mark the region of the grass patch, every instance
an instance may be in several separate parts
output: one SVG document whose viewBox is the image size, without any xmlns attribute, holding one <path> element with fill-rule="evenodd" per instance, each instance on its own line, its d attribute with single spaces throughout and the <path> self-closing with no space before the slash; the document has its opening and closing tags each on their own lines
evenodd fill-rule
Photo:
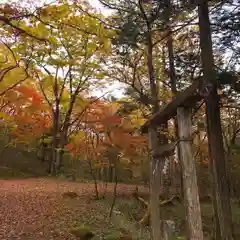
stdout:
<svg viewBox="0 0 240 240">
<path fill-rule="evenodd" d="M 150 239 L 148 235 L 149 235 L 147 228 L 141 228 L 135 220 L 130 218 L 126 211 L 122 212 L 119 210 L 117 204 L 114 210 L 111 219 L 109 219 L 109 215 L 111 203 L 111 199 L 92 200 L 86 205 L 83 213 L 83 206 L 81 206 L 81 200 L 73 199 L 69 199 L 64 203 L 71 205 L 72 208 L 76 209 L 75 223 L 73 227 L 82 226 L 88 226 L 91 230 L 96 236 L 94 239 L 118 240 L 119 239 L 126 240 L 131 239 L 142 240 L 146 240 Z M 77 210 L 81 208 L 81 213 Z"/>
<path fill-rule="evenodd" d="M 33 177 L 33 175 L 25 172 L 22 172 L 14 168 L 6 167 L 2 166 L 4 167 L 0 167 L 0 179 L 17 179 Z"/>
<path fill-rule="evenodd" d="M 186 230 L 185 228 L 186 222 L 184 206 L 180 203 L 173 206 L 163 206 L 161 209 L 161 219 L 166 220 L 173 220 L 176 224 L 176 235 L 179 236 L 177 239 L 185 239 L 180 236 L 185 236 Z M 133 199 L 128 200 L 124 199 L 118 199 L 116 206 L 123 215 L 131 222 L 137 222 L 142 218 L 144 214 L 147 209 L 140 205 L 140 203 Z M 211 235 L 212 231 L 213 224 L 212 219 L 212 207 L 211 203 L 202 203 L 201 206 L 204 233 L 205 239 L 209 239 Z M 239 204 L 235 202 L 236 203 L 232 203 L 232 210 L 235 233 L 235 238 L 240 240 L 240 209 Z M 142 231 L 143 232 L 150 231 L 146 226 Z M 148 238 L 143 238 L 146 239 Z"/>
</svg>

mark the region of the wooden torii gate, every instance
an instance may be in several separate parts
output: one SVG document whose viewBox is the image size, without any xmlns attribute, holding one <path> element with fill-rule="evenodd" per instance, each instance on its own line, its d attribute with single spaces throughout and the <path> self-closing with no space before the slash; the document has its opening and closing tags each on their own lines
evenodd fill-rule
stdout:
<svg viewBox="0 0 240 240">
<path fill-rule="evenodd" d="M 179 144 L 181 157 L 182 175 L 183 179 L 184 199 L 188 230 L 189 239 L 195 239 L 202 240 L 203 236 L 200 206 L 197 183 L 196 169 L 192 150 L 192 133 L 191 110 L 196 107 L 197 103 L 201 101 L 208 90 L 207 88 L 212 86 L 203 86 L 201 79 L 197 80 L 185 90 L 177 94 L 174 99 L 163 107 L 142 125 L 141 129 L 142 133 L 147 133 L 149 126 L 154 127 L 158 127 L 165 123 L 172 118 L 176 116 L 178 121 L 179 139 L 175 142 L 167 144 L 168 145 L 159 146 L 159 149 L 155 149 L 153 152 L 158 155 L 159 159 L 173 154 L 176 144 Z"/>
</svg>

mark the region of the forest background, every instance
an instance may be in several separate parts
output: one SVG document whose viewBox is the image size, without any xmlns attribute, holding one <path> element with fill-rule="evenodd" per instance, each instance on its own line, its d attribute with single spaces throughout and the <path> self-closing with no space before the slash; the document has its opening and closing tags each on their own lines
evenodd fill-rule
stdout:
<svg viewBox="0 0 240 240">
<path fill-rule="evenodd" d="M 151 178 L 150 163 L 151 154 L 148 143 L 148 136 L 141 131 L 142 125 L 151 117 L 155 104 L 161 107 L 172 101 L 177 94 L 202 77 L 204 72 L 202 67 L 197 5 L 189 1 L 154 1 L 149 0 L 137 1 L 118 1 L 102 0 L 96 5 L 95 1 L 62 0 L 37 3 L 31 1 L 1 1 L 0 10 L 0 119 L 1 129 L 0 176 L 4 178 L 15 177 L 46 176 L 50 175 L 77 181 L 90 178 L 96 184 L 96 195 L 98 199 L 97 182 L 112 182 L 142 185 L 148 186 Z M 240 35 L 240 2 L 235 0 L 209 2 L 209 9 L 214 60 L 214 70 L 221 114 L 222 135 L 231 197 L 235 199 L 240 197 L 239 175 L 240 133 L 239 107 Z M 212 183 L 209 171 L 209 158 L 205 103 L 200 101 L 192 111 L 192 145 L 197 173 L 200 200 L 210 199 Z M 166 158 L 161 175 L 161 198 L 170 199 L 175 196 L 183 196 L 180 162 L 177 145 L 172 155 Z M 164 135 L 168 142 L 173 142 L 178 137 L 174 118 L 159 134 Z M 156 86 L 156 95 L 152 94 L 151 73 Z M 151 57 L 149 53 L 149 38 L 151 43 Z M 152 62 L 152 73 L 149 69 L 149 62 Z M 94 7 L 100 8 L 101 12 L 97 11 Z"/>
</svg>

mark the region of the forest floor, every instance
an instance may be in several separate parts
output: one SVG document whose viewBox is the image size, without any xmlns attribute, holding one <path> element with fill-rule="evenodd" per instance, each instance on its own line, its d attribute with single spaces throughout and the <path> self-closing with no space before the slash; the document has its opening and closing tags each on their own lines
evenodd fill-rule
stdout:
<svg viewBox="0 0 240 240">
<path fill-rule="evenodd" d="M 121 224 L 123 219 L 120 219 L 121 222 L 114 222 L 116 218 L 110 224 L 108 218 L 111 201 L 101 200 L 94 200 L 94 184 L 88 183 L 81 183 L 55 179 L 47 178 L 32 178 L 34 179 L 14 180 L 0 180 L 0 239 L 3 240 L 41 240 L 50 240 L 77 239 L 69 233 L 69 229 L 81 225 L 90 226 L 95 233 L 99 235 L 103 233 L 106 234 L 118 231 L 123 231 Z M 136 186 L 121 184 L 118 187 L 118 196 L 122 198 L 131 198 Z M 80 196 L 76 198 L 64 197 L 63 192 L 74 191 Z M 113 191 L 113 183 L 107 188 L 107 198 L 111 198 Z M 99 185 L 99 192 L 103 195 L 104 186 Z M 141 187 L 139 191 L 148 192 L 147 188 Z"/>
<path fill-rule="evenodd" d="M 108 185 L 106 198 L 101 200 L 94 200 L 94 184 L 90 183 L 83 183 L 57 179 L 47 178 L 31 178 L 33 179 L 15 180 L 0 180 L 0 240 L 51 240 L 76 239 L 70 232 L 71 228 L 83 225 L 90 227 L 93 232 L 98 236 L 94 239 L 103 239 L 99 237 L 104 236 L 124 234 L 134 236 L 134 239 L 149 239 L 149 233 L 147 227 L 139 228 L 137 221 L 145 214 L 145 209 L 131 196 L 135 190 L 135 186 L 122 184 L 118 184 L 118 198 L 113 216 L 110 222 L 108 217 L 112 200 L 113 190 L 113 184 Z M 180 205 L 165 207 L 162 211 L 164 219 L 173 219 L 177 224 L 177 228 L 182 236 L 184 229 L 185 216 L 183 206 L 179 204 Z M 210 203 L 202 203 L 204 229 L 206 234 L 211 230 L 212 212 Z M 238 206 L 234 204 L 234 219 L 237 229 L 240 229 L 240 210 Z M 65 193 L 70 191 L 77 193 L 79 197 L 73 198 L 64 196 Z M 148 188 L 141 186 L 138 193 L 148 195 Z M 104 192 L 104 185 L 99 185 L 99 190 L 101 196 Z M 105 238 L 104 239 L 120 239 L 119 238 Z"/>
</svg>

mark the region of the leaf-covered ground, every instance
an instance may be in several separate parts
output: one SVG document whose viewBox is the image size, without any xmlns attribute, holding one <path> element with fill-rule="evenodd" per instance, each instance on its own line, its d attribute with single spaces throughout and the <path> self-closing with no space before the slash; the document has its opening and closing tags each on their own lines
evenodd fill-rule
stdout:
<svg viewBox="0 0 240 240">
<path fill-rule="evenodd" d="M 105 232 L 113 227 L 107 220 L 107 213 L 106 204 L 102 201 L 97 201 L 93 200 L 94 190 L 94 185 L 89 183 L 79 183 L 61 180 L 47 179 L 39 179 L 9 180 L 0 180 L 0 240 L 18 240 L 16 239 L 26 240 L 30 239 L 35 240 L 46 240 L 55 239 L 59 240 L 76 238 L 69 233 L 69 229 L 80 224 L 95 226 L 95 233 Z M 118 188 L 118 193 L 123 197 L 130 197 L 136 187 L 122 184 Z M 80 196 L 76 199 L 64 198 L 63 193 L 68 191 L 75 191 Z M 110 194 L 113 192 L 113 185 L 109 185 L 107 193 Z M 103 186 L 100 186 L 100 192 L 103 192 Z M 143 188 L 139 191 L 148 191 Z"/>
</svg>

